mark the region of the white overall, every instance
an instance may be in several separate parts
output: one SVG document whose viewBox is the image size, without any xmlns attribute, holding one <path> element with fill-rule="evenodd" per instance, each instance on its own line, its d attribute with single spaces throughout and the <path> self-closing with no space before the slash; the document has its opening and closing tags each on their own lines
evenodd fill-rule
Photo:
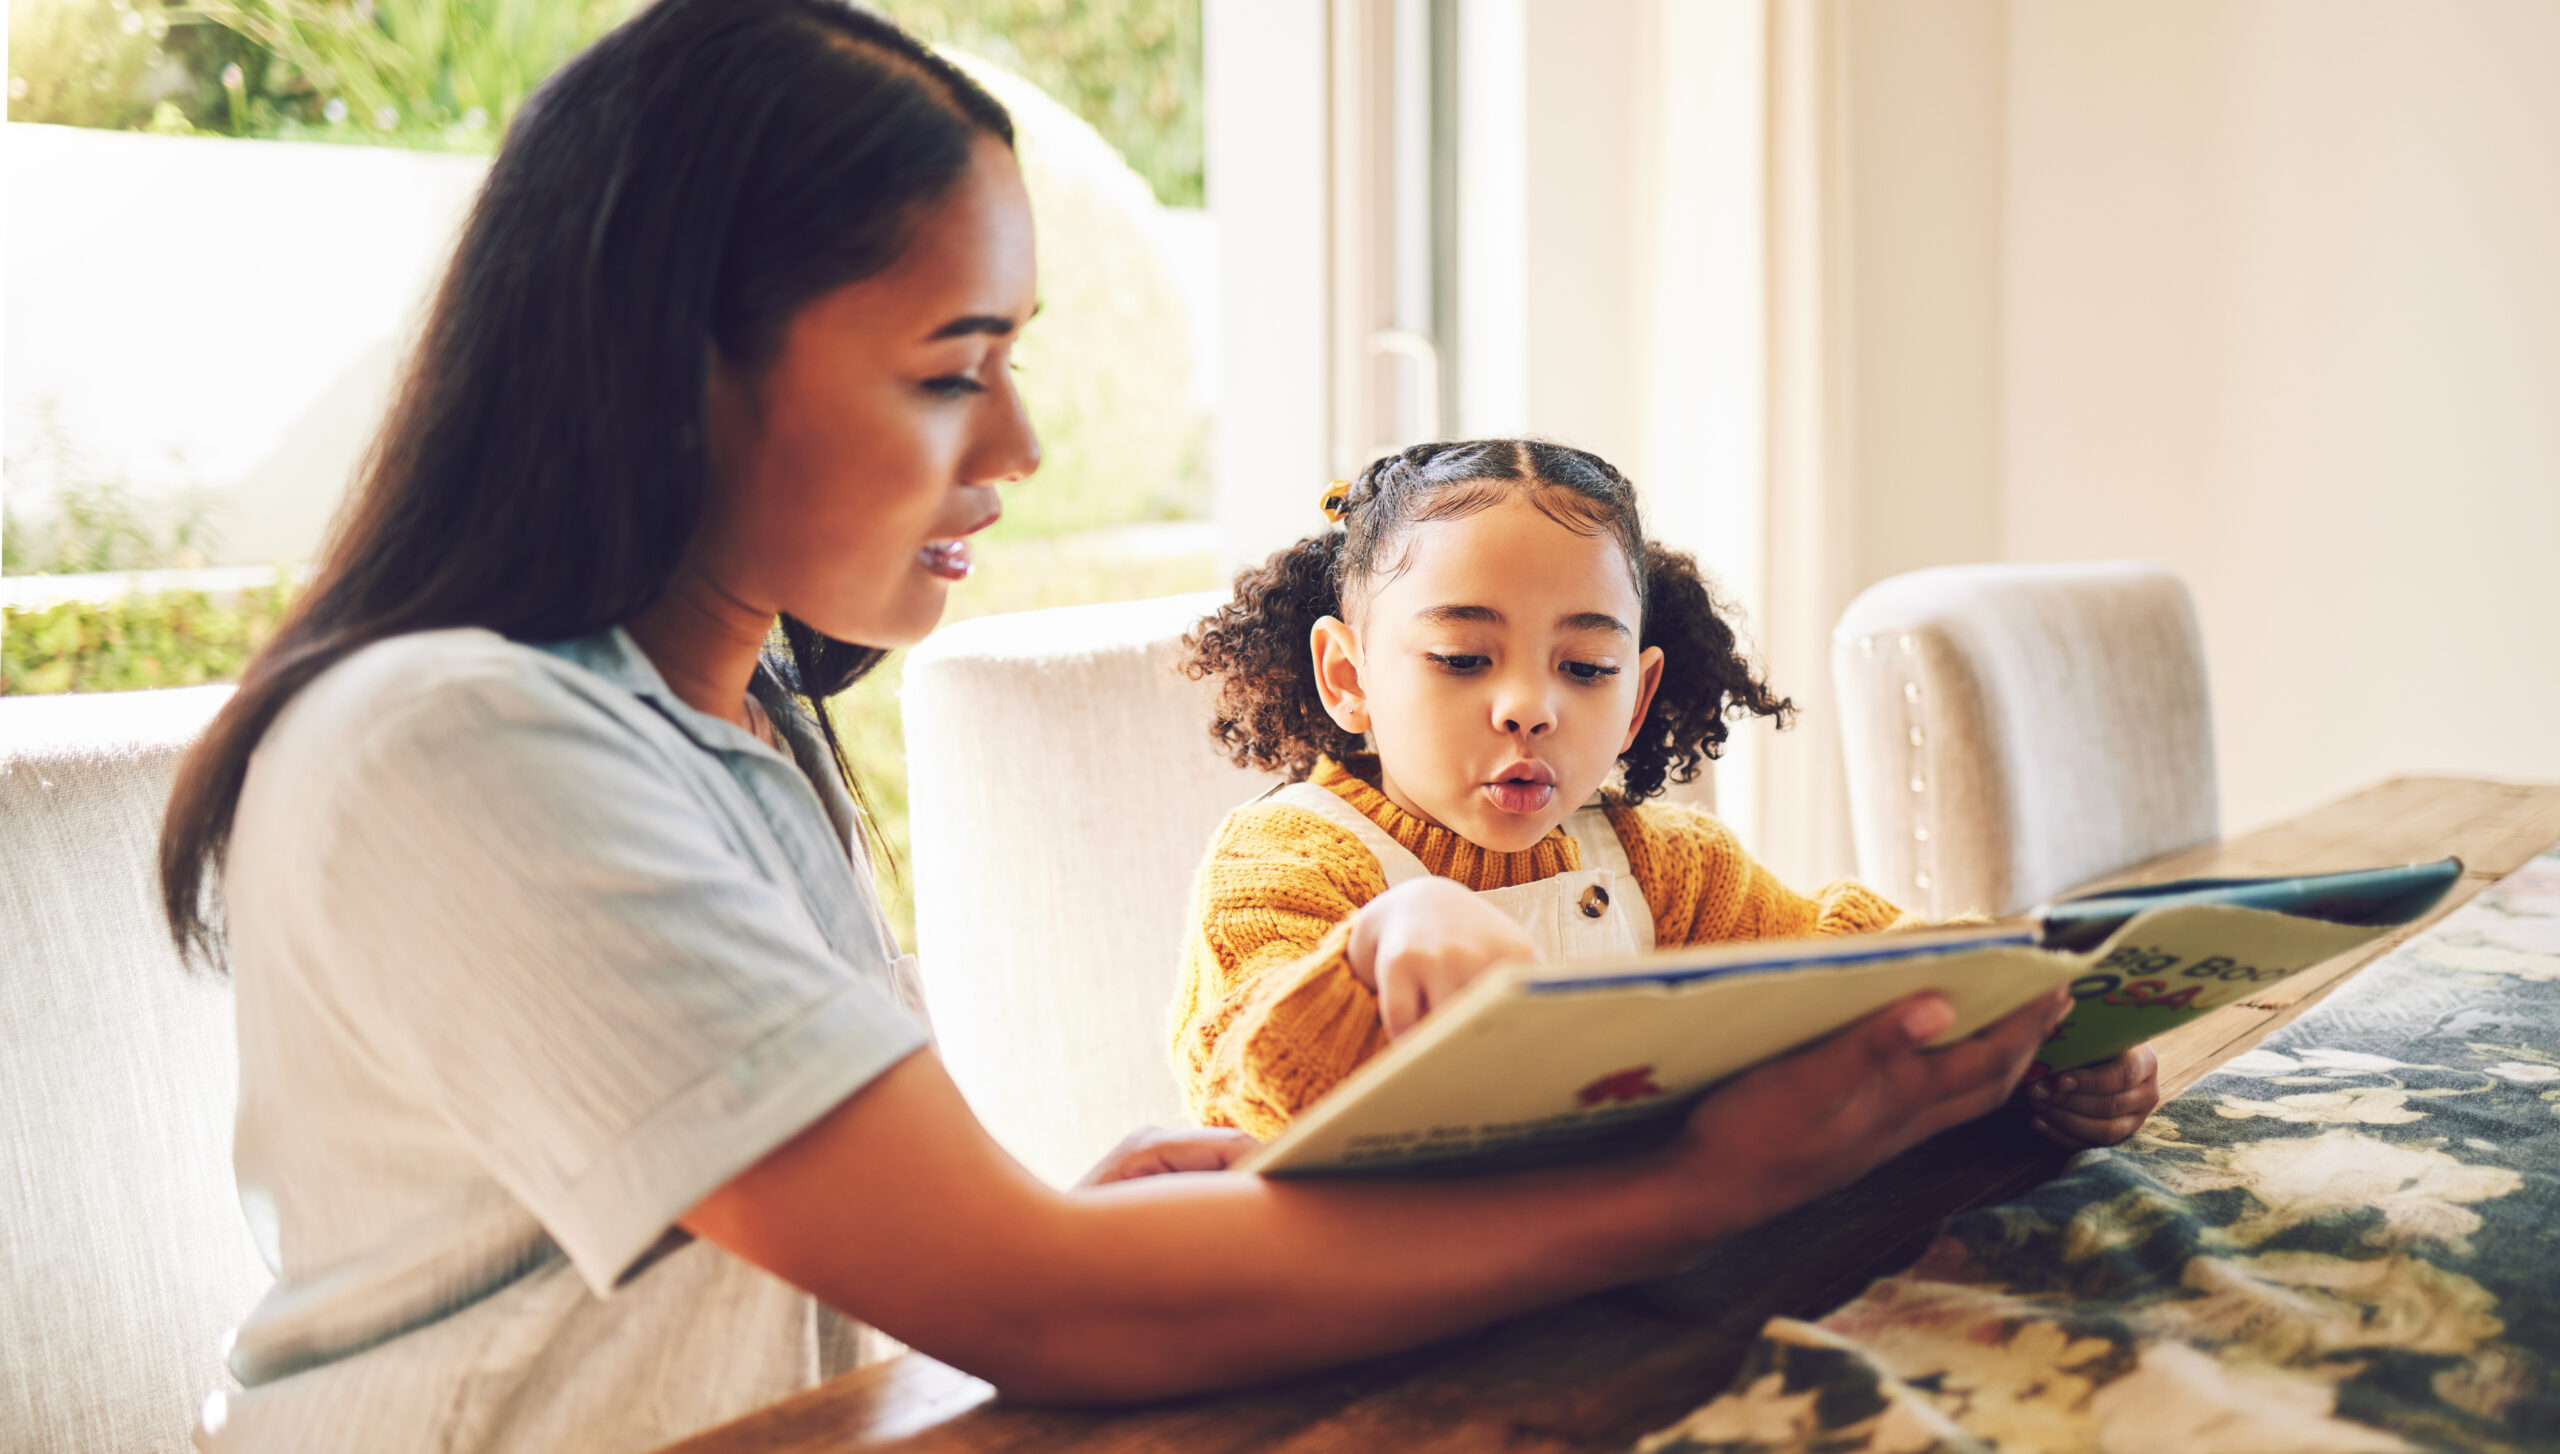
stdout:
<svg viewBox="0 0 2560 1454">
<path fill-rule="evenodd" d="M 1478 896 L 1517 920 L 1547 963 L 1558 964 L 1648 952 L 1655 946 L 1653 917 L 1606 811 L 1594 803 L 1577 810 L 1563 825 L 1579 847 L 1584 868 L 1525 885 L 1476 892 Z M 1428 872 L 1420 860 L 1387 832 L 1332 791 L 1312 782 L 1297 782 L 1273 791 L 1271 799 L 1308 811 L 1347 830 L 1374 854 L 1389 889 Z"/>
</svg>

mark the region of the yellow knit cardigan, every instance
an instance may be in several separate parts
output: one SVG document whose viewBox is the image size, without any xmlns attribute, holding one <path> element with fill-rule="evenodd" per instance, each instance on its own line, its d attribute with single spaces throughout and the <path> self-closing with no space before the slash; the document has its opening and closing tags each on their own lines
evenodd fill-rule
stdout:
<svg viewBox="0 0 2560 1454">
<path fill-rule="evenodd" d="M 1227 815 L 1196 880 L 1173 1022 L 1173 1059 L 1189 1108 L 1204 1125 L 1233 1126 L 1267 1138 L 1387 1044 L 1375 995 L 1348 967 L 1346 948 L 1353 918 L 1386 884 L 1372 853 L 1342 827 L 1280 802 L 1258 800 Z M 1896 907 L 1860 885 L 1842 880 L 1810 898 L 1794 893 L 1746 855 L 1720 820 L 1691 807 L 1658 803 L 1629 805 L 1611 795 L 1605 805 L 1654 920 L 1659 946 L 1878 930 L 1901 920 Z M 1348 763 L 1322 760 L 1310 779 L 1340 796 L 1417 856 L 1428 870 L 1480 891 L 1531 883 L 1582 867 L 1577 844 L 1561 829 L 1516 854 L 1492 852 L 1398 808 L 1375 785 L 1375 758 L 1355 757 Z"/>
</svg>

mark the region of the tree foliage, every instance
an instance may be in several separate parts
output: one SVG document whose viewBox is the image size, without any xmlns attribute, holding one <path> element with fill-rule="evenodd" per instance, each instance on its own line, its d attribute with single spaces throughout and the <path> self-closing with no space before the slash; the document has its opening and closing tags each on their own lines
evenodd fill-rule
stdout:
<svg viewBox="0 0 2560 1454">
<path fill-rule="evenodd" d="M 875 8 L 927 41 L 985 56 L 1039 86 L 1102 132 L 1168 206 L 1200 207 L 1204 201 L 1201 0 L 876 0 Z"/>
<path fill-rule="evenodd" d="M 636 0 L 206 0 L 183 6 L 156 0 L 12 0 L 9 35 L 9 119 L 90 127 L 491 151 L 518 106 L 555 67 L 636 8 Z M 880 0 L 876 7 L 930 42 L 981 54 L 1037 83 L 1108 137 L 1168 205 L 1199 206 L 1203 199 L 1200 0 Z"/>
</svg>

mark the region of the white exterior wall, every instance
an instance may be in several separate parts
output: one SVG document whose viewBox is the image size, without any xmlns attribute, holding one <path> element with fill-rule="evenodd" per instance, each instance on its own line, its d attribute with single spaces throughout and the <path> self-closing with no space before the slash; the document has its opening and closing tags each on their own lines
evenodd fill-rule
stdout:
<svg viewBox="0 0 2560 1454">
<path fill-rule="evenodd" d="M 169 137 L 14 124 L 5 127 L 7 183 L 5 443 L 12 463 L 26 459 L 49 413 L 94 474 L 123 480 L 141 494 L 200 487 L 220 497 L 218 565 L 307 560 L 379 420 L 398 364 L 487 166 L 481 158 L 348 146 Z M 13 469 L 6 483 L 15 510 L 41 504 L 41 472 Z"/>
</svg>

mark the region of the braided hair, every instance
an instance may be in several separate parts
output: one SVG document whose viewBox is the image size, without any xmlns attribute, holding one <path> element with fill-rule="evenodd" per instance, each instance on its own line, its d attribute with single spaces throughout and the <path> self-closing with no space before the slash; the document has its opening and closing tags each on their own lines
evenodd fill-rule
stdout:
<svg viewBox="0 0 2560 1454">
<path fill-rule="evenodd" d="M 1185 635 L 1184 673 L 1219 683 L 1212 735 L 1235 764 L 1303 779 L 1322 757 L 1343 758 L 1363 745 L 1325 712 L 1309 656 L 1312 628 L 1326 616 L 1342 617 L 1378 585 L 1408 567 L 1411 526 L 1467 517 L 1516 494 L 1565 528 L 1587 536 L 1608 533 L 1622 548 L 1642 606 L 1641 645 L 1663 650 L 1663 678 L 1632 745 L 1620 756 L 1624 795 L 1633 803 L 1658 794 L 1668 782 L 1690 782 L 1727 741 L 1731 715 L 1792 719 L 1793 702 L 1775 696 L 1739 648 L 1731 616 L 1692 556 L 1645 539 L 1632 484 L 1614 467 L 1590 452 L 1539 440 L 1499 439 L 1417 445 L 1376 460 L 1327 502 L 1339 526 L 1308 537 L 1237 574 L 1232 598 Z"/>
</svg>

